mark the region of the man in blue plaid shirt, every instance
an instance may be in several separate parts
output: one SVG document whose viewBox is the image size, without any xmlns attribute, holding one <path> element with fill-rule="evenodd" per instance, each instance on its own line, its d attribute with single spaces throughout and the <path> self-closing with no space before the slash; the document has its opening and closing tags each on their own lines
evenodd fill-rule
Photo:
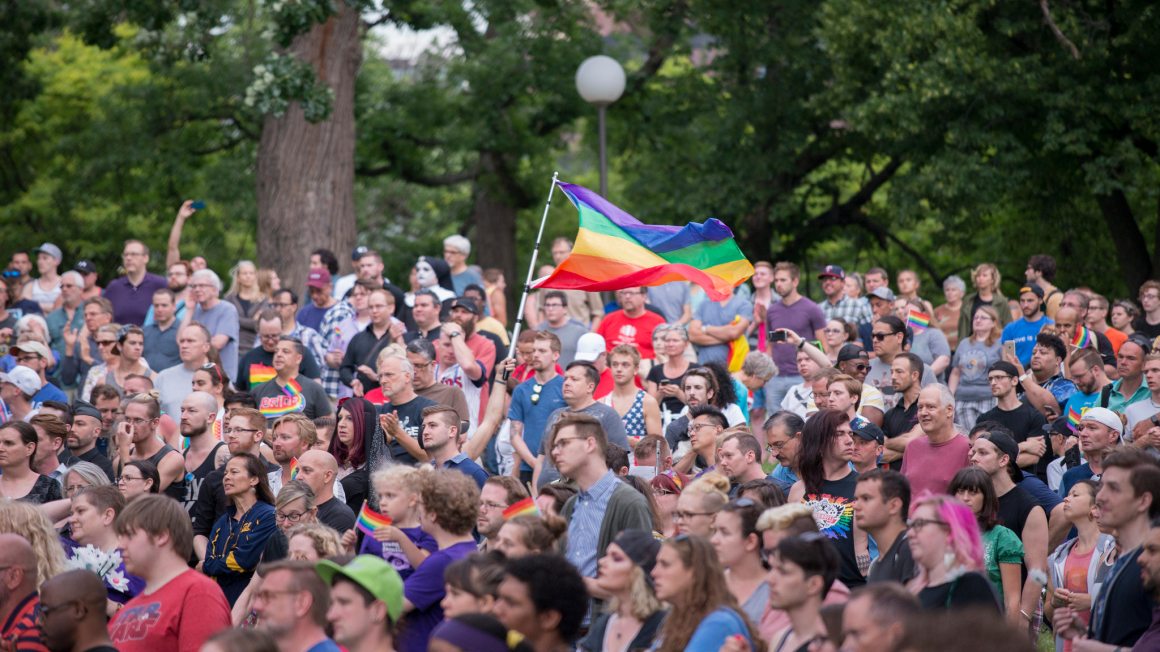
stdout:
<svg viewBox="0 0 1160 652">
<path fill-rule="evenodd" d="M 856 299 L 848 298 L 845 293 L 845 274 L 842 267 L 835 265 L 827 265 L 818 276 L 826 299 L 819 304 L 827 321 L 838 318 L 856 326 L 870 322 L 873 318 L 872 311 L 866 299 L 861 297 Z"/>
</svg>

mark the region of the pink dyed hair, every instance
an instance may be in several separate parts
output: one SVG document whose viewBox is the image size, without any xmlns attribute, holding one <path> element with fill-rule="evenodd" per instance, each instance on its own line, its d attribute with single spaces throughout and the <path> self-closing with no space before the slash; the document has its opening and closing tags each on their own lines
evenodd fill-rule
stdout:
<svg viewBox="0 0 1160 652">
<path fill-rule="evenodd" d="M 912 505 L 911 510 L 912 517 L 918 508 L 927 505 L 934 506 L 940 518 L 948 524 L 948 533 L 947 544 L 955 558 L 956 564 L 968 570 L 981 571 L 984 567 L 983 547 L 980 531 L 975 514 L 968 506 L 951 496 L 944 494 L 934 494 L 925 491 Z"/>
</svg>

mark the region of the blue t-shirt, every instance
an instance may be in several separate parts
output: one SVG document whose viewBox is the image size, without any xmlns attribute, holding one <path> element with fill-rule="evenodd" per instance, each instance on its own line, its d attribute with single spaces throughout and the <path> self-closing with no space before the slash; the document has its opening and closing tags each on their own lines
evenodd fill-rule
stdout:
<svg viewBox="0 0 1160 652">
<path fill-rule="evenodd" d="M 753 642 L 750 637 L 748 628 L 743 620 L 737 613 L 730 609 L 722 607 L 711 613 L 703 620 L 694 632 L 689 642 L 684 648 L 685 652 L 717 652 L 728 638 L 733 636 L 742 635 L 746 640 L 752 650 Z"/>
<path fill-rule="evenodd" d="M 365 536 L 359 550 L 359 554 L 367 554 L 377 556 L 387 561 L 399 574 L 404 581 L 413 574 L 415 569 L 410 563 L 398 543 L 392 541 L 386 542 L 379 542 L 371 536 Z M 399 528 L 417 547 L 430 553 L 434 553 L 438 548 L 436 540 L 419 527 Z"/>
<path fill-rule="evenodd" d="M 706 301 L 699 305 L 694 314 L 694 319 L 701 321 L 703 326 L 723 326 L 732 324 L 737 316 L 747 320 L 752 320 L 753 310 L 753 304 L 735 294 L 723 305 L 716 301 Z M 696 345 L 698 362 L 702 364 L 710 362 L 727 362 L 729 355 L 729 344 L 715 344 L 713 345 Z"/>
<path fill-rule="evenodd" d="M 37 408 L 45 401 L 55 401 L 65 403 L 70 403 L 67 395 L 61 390 L 51 383 L 46 383 L 32 398 L 30 402 L 33 408 Z"/>
<path fill-rule="evenodd" d="M 423 652 L 427 650 L 429 638 L 434 629 L 445 617 L 440 603 L 445 594 L 444 571 L 450 564 L 477 551 L 476 543 L 470 541 L 454 544 L 431 554 L 404 583 L 404 596 L 415 608 L 401 619 L 402 631 L 399 648 L 404 652 Z"/>
<path fill-rule="evenodd" d="M 1029 365 L 1038 334 L 1044 326 L 1054 324 L 1053 320 L 1042 315 L 1038 321 L 1030 322 L 1025 318 L 1014 321 L 1006 325 L 1002 330 L 1001 342 L 1014 341 L 1017 358 L 1025 368 Z"/>
<path fill-rule="evenodd" d="M 306 652 L 342 652 L 343 648 L 339 647 L 331 638 L 327 638 L 310 647 Z"/>
<path fill-rule="evenodd" d="M 1060 483 L 1060 495 L 1066 497 L 1070 490 L 1070 488 L 1080 481 L 1093 478 L 1094 474 L 1089 463 L 1085 462 L 1079 466 L 1070 469 L 1065 472 Z"/>
<path fill-rule="evenodd" d="M 321 323 L 325 313 L 331 308 L 319 308 L 311 301 L 307 301 L 299 310 L 296 317 L 296 321 L 302 325 L 313 329 L 321 333 Z"/>
<path fill-rule="evenodd" d="M 566 406 L 562 396 L 563 377 L 558 375 L 542 386 L 537 403 L 533 404 L 532 397 L 536 394 L 535 389 L 539 383 L 533 377 L 517 386 L 513 393 L 508 416 L 510 420 L 523 422 L 523 439 L 534 455 L 540 451 L 542 437 L 550 416 L 555 410 Z M 520 470 L 531 471 L 531 466 L 521 461 Z"/>
<path fill-rule="evenodd" d="M 1098 390 L 1089 394 L 1085 394 L 1077 390 L 1071 394 L 1061 412 L 1062 415 L 1068 417 L 1069 422 L 1074 430 L 1078 425 L 1081 417 L 1084 410 L 1098 404 L 1101 392 Z"/>
</svg>

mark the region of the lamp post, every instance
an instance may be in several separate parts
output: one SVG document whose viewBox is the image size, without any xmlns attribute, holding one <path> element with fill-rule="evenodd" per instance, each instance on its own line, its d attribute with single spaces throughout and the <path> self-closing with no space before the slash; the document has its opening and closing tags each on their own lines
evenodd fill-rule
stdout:
<svg viewBox="0 0 1160 652">
<path fill-rule="evenodd" d="M 617 101 L 624 92 L 626 80 L 624 69 L 616 60 L 604 55 L 597 55 L 584 60 L 577 70 L 575 79 L 577 90 L 583 99 L 597 108 L 598 114 L 600 192 L 601 196 L 607 196 L 607 174 L 605 112 L 607 106 Z"/>
</svg>

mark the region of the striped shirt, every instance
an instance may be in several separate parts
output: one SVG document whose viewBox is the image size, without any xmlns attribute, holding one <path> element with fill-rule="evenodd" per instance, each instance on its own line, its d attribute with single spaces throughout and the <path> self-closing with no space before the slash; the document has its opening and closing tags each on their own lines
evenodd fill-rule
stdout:
<svg viewBox="0 0 1160 652">
<path fill-rule="evenodd" d="M 39 610 L 39 600 L 38 593 L 34 592 L 26 597 L 12 609 L 11 613 L 0 631 L 0 638 L 5 649 L 10 649 L 22 652 L 48 652 L 48 648 L 44 644 L 42 640 L 42 633 L 38 622 Z"/>
<path fill-rule="evenodd" d="M 597 572 L 598 545 L 600 529 L 612 495 L 616 486 L 621 480 L 610 470 L 587 491 L 581 490 L 578 495 L 568 527 L 567 550 L 567 558 L 579 571 L 584 577 L 595 577 Z"/>
</svg>

